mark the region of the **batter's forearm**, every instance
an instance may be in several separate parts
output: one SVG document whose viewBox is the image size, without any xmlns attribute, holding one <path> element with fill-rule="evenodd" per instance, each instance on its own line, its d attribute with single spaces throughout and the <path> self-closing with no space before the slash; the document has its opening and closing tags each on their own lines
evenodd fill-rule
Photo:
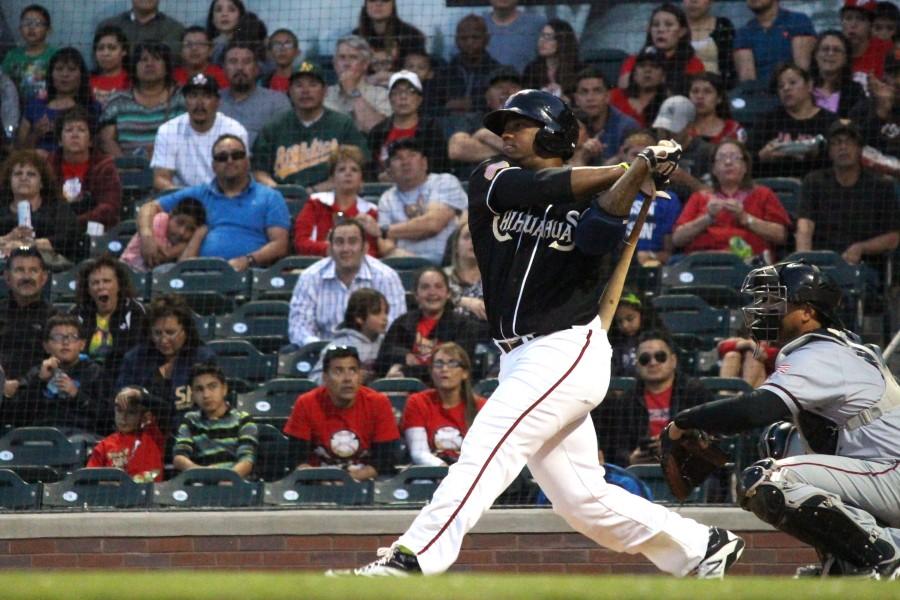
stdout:
<svg viewBox="0 0 900 600">
<path fill-rule="evenodd" d="M 576 200 L 583 200 L 591 197 L 600 192 L 605 191 L 613 187 L 626 171 L 622 166 L 616 165 L 607 167 L 576 167 L 571 169 L 571 184 L 572 194 Z M 608 212 L 619 214 L 606 206 L 600 205 Z M 630 203 L 626 212 L 631 208 Z M 633 200 L 634 194 L 630 198 Z"/>
</svg>

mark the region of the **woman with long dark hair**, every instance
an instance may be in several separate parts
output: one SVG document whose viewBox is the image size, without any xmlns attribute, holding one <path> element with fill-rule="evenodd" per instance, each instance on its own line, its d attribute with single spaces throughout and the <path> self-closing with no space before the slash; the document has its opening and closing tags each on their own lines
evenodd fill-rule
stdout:
<svg viewBox="0 0 900 600">
<path fill-rule="evenodd" d="M 232 40 L 239 23 L 240 18 L 248 13 L 242 0 L 211 0 L 206 20 L 206 29 L 208 37 L 213 45 L 211 61 L 216 64 L 222 65 L 224 51 L 228 44 Z"/>
<path fill-rule="evenodd" d="M 747 133 L 741 124 L 732 118 L 728 96 L 722 77 L 713 73 L 702 73 L 692 77 L 689 89 L 688 96 L 696 110 L 696 117 L 689 127 L 690 137 L 701 137 L 710 143 L 717 144 L 727 139 L 734 139 L 746 143 Z"/>
<path fill-rule="evenodd" d="M 582 68 L 579 58 L 579 48 L 577 36 L 569 23 L 560 19 L 551 19 L 542 28 L 537 43 L 538 57 L 525 68 L 523 78 L 525 87 L 546 90 L 558 97 L 570 97 L 574 92 L 576 81 L 575 76 Z"/>
<path fill-rule="evenodd" d="M 810 68 L 810 73 L 813 83 L 813 97 L 816 105 L 836 114 L 841 118 L 847 118 L 852 108 L 867 97 L 861 85 L 853 79 L 853 73 L 850 43 L 841 31 L 828 30 L 818 36 L 813 52 Z"/>
<path fill-rule="evenodd" d="M 628 83 L 626 89 L 616 88 L 609 91 L 609 103 L 620 111 L 636 120 L 642 128 L 650 127 L 656 117 L 663 102 L 668 95 L 666 86 L 664 62 L 659 51 L 653 45 L 645 48 L 635 57 L 633 72 L 628 79 Z"/>
<path fill-rule="evenodd" d="M 129 89 L 131 85 L 128 75 L 129 53 L 129 42 L 122 29 L 114 25 L 106 25 L 99 28 L 95 33 L 92 47 L 95 67 L 90 77 L 90 83 L 94 99 L 104 106 L 114 92 L 125 91 Z"/>
<path fill-rule="evenodd" d="M 396 0 L 363 0 L 357 27 L 351 32 L 366 39 L 372 47 L 385 49 L 393 62 L 393 71 L 401 70 L 407 52 L 416 51 L 426 53 L 425 36 L 420 30 L 400 19 L 397 13 Z"/>
</svg>

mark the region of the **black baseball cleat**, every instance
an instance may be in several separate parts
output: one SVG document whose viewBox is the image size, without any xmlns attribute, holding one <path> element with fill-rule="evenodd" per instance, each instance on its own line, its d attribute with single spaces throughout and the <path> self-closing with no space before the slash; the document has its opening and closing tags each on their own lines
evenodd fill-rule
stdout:
<svg viewBox="0 0 900 600">
<path fill-rule="evenodd" d="M 739 558 L 743 551 L 745 544 L 743 539 L 727 530 L 715 527 L 711 527 L 706 555 L 692 572 L 697 579 L 722 579 L 725 573 Z"/>
<path fill-rule="evenodd" d="M 366 565 L 355 569 L 337 570 L 328 570 L 324 575 L 332 577 L 349 576 L 372 577 L 407 577 L 411 575 L 422 574 L 416 556 L 411 551 L 396 544 L 389 547 L 384 547 L 377 550 L 378 559 Z"/>
</svg>

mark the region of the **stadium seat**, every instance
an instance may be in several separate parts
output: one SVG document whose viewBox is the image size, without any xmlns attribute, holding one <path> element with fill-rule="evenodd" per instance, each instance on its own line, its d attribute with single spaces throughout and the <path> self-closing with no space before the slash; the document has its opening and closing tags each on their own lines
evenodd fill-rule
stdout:
<svg viewBox="0 0 900 600">
<path fill-rule="evenodd" d="M 787 177 L 771 177 L 767 178 L 758 178 L 754 181 L 760 185 L 764 185 L 770 188 L 775 192 L 782 204 L 793 220 L 796 220 L 796 212 L 799 205 L 802 186 L 801 180 L 797 178 Z"/>
<path fill-rule="evenodd" d="M 77 265 L 65 271 L 51 273 L 51 282 L 50 286 L 51 292 L 51 301 L 55 303 L 74 303 L 76 298 L 76 290 L 79 270 L 81 266 Z"/>
<path fill-rule="evenodd" d="M 258 422 L 271 422 L 283 424 L 290 415 L 297 397 L 315 388 L 316 384 L 313 380 L 298 378 L 280 378 L 269 380 L 257 388 L 247 393 L 239 395 L 235 405 L 237 409 L 249 413 Z"/>
<path fill-rule="evenodd" d="M 411 466 L 388 480 L 376 480 L 374 488 L 374 503 L 378 505 L 423 505 L 429 501 L 440 483 L 447 474 L 448 467 L 442 466 Z"/>
<path fill-rule="evenodd" d="M 215 314 L 220 315 L 234 310 L 237 302 L 248 296 L 249 279 L 247 273 L 238 273 L 225 260 L 218 258 L 193 258 L 177 263 L 168 271 L 161 273 L 153 272 L 151 289 L 154 296 L 167 293 L 175 293 L 183 297 L 194 310 L 203 315 Z"/>
<path fill-rule="evenodd" d="M 499 384 L 499 380 L 496 378 L 487 378 L 478 381 L 473 387 L 473 391 L 477 394 L 486 398 L 489 398 L 496 389 Z"/>
<path fill-rule="evenodd" d="M 744 126 L 746 130 L 751 130 L 757 121 L 765 114 L 779 106 L 779 99 L 769 91 L 768 81 L 761 81 L 751 80 L 738 83 L 729 93 L 732 117 Z"/>
<path fill-rule="evenodd" d="M 122 221 L 102 235 L 98 236 L 91 236 L 90 243 L 90 256 L 95 257 L 107 254 L 119 257 L 123 252 L 134 235 L 138 233 L 138 228 L 135 220 L 131 219 Z"/>
<path fill-rule="evenodd" d="M 698 296 L 691 294 L 669 294 L 659 296 L 653 299 L 653 307 L 671 334 L 690 334 L 701 337 L 705 346 L 712 346 L 715 342 L 728 336 L 730 331 L 730 316 L 729 311 L 710 307 L 708 303 Z"/>
<path fill-rule="evenodd" d="M 628 57 L 628 53 L 621 49 L 617 48 L 593 48 L 588 51 L 583 53 L 582 61 L 587 65 L 593 66 L 601 72 L 611 88 L 617 85 L 620 70 L 623 62 Z"/>
<path fill-rule="evenodd" d="M 41 498 L 41 483 L 27 483 L 15 472 L 9 469 L 0 469 L 0 510 L 31 510 L 39 507 Z"/>
<path fill-rule="evenodd" d="M 299 275 L 307 267 L 324 258 L 319 256 L 287 256 L 264 270 L 254 269 L 252 283 L 252 299 L 257 300 L 290 300 Z"/>
<path fill-rule="evenodd" d="M 628 473 L 637 477 L 650 488 L 653 497 L 656 502 L 667 503 L 680 503 L 673 495 L 666 482 L 661 466 L 657 464 L 640 464 L 629 466 L 626 470 Z M 700 503 L 705 501 L 706 491 L 706 483 L 702 486 L 697 486 L 683 503 Z"/>
<path fill-rule="evenodd" d="M 384 378 L 378 379 L 370 383 L 369 387 L 387 395 L 392 405 L 395 416 L 399 422 L 405 408 L 407 398 L 412 393 L 425 390 L 428 387 L 422 381 L 417 378 L 404 378 Z"/>
<path fill-rule="evenodd" d="M 254 465 L 254 474 L 261 480 L 270 482 L 280 480 L 296 469 L 297 463 L 292 461 L 290 457 L 288 437 L 277 427 L 268 423 L 257 423 L 258 430 L 257 435 L 258 443 L 256 461 Z"/>
<path fill-rule="evenodd" d="M 748 393 L 753 391 L 752 386 L 743 379 L 736 377 L 728 377 L 704 376 L 699 379 L 703 386 L 717 397 L 726 396 L 732 396 L 741 393 Z"/>
<path fill-rule="evenodd" d="M 14 471 L 28 482 L 55 482 L 84 464 L 85 457 L 84 448 L 81 444 L 72 444 L 59 429 L 48 427 L 22 427 L 11 430 L 0 439 L 0 468 L 6 468 Z"/>
<path fill-rule="evenodd" d="M 626 278 L 629 287 L 633 288 L 641 298 L 651 298 L 659 294 L 661 268 L 657 266 L 655 267 L 646 267 L 639 264 L 635 258 L 630 265 Z"/>
<path fill-rule="evenodd" d="M 113 468 L 83 468 L 71 473 L 59 482 L 43 485 L 42 507 L 71 508 L 144 508 L 150 505 L 152 483 L 135 483 L 124 470 Z"/>
<path fill-rule="evenodd" d="M 230 338 L 247 340 L 263 353 L 275 353 L 280 348 L 289 343 L 288 334 L 288 320 L 290 308 L 288 302 L 275 300 L 250 301 L 240 306 L 230 314 L 217 318 L 215 324 L 215 337 L 221 339 Z"/>
<path fill-rule="evenodd" d="M 374 198 L 375 204 L 377 204 L 378 198 L 385 192 L 392 187 L 393 184 L 382 182 L 365 182 L 360 195 L 367 198 Z"/>
<path fill-rule="evenodd" d="M 171 480 L 154 485 L 154 496 L 153 503 L 157 506 L 195 508 L 199 507 L 222 508 L 235 508 L 259 506 L 262 496 L 260 483 L 246 481 L 231 469 L 211 468 L 195 468 L 181 473 Z"/>
<path fill-rule="evenodd" d="M 208 316 L 201 315 L 192 311 L 193 320 L 198 332 L 200 339 L 205 342 L 211 340 L 213 337 L 213 333 L 215 329 L 215 316 L 210 315 Z"/>
<path fill-rule="evenodd" d="M 300 185 L 279 185 L 274 188 L 283 195 L 291 217 L 291 224 L 295 219 L 300 212 L 308 199 L 308 195 L 305 187 Z"/>
<path fill-rule="evenodd" d="M 744 305 L 744 299 L 740 292 L 744 279 L 751 269 L 737 256 L 728 252 L 700 252 L 686 255 L 683 259 L 672 265 L 667 265 L 662 268 L 661 279 L 661 294 L 693 294 L 702 298 L 710 305 L 719 308 L 737 309 Z"/>
<path fill-rule="evenodd" d="M 145 157 L 137 156 L 122 156 L 115 159 L 116 166 L 122 186 L 122 210 L 121 215 L 123 219 L 132 219 L 136 217 L 135 210 L 136 205 L 151 193 L 153 188 L 153 171 L 150 167 L 149 162 Z"/>
<path fill-rule="evenodd" d="M 322 351 L 330 342 L 327 340 L 319 340 L 321 341 L 312 342 L 303 346 L 299 349 L 288 353 L 279 353 L 278 360 L 277 375 L 280 377 L 292 377 L 307 378 L 318 361 Z"/>
<path fill-rule="evenodd" d="M 213 340 L 207 343 L 207 347 L 216 354 L 217 362 L 230 377 L 241 379 L 254 383 L 261 383 L 274 377 L 276 372 L 276 356 L 262 353 L 246 340 Z"/>
<path fill-rule="evenodd" d="M 387 257 L 382 259 L 382 262 L 396 271 L 400 278 L 404 289 L 409 292 L 413 292 L 414 280 L 419 270 L 428 266 L 434 266 L 434 263 L 425 258 L 413 256 L 401 256 L 397 257 Z"/>
<path fill-rule="evenodd" d="M 372 503 L 372 481 L 357 482 L 343 469 L 332 467 L 319 467 L 294 471 L 281 480 L 265 484 L 264 503 L 268 505 L 326 505 L 353 506 L 368 505 Z"/>
</svg>

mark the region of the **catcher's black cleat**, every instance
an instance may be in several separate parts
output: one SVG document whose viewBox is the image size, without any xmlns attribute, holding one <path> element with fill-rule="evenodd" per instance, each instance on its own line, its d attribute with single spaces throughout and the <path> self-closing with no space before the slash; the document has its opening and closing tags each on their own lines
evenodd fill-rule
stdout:
<svg viewBox="0 0 900 600">
<path fill-rule="evenodd" d="M 416 556 L 405 548 L 395 544 L 389 547 L 379 548 L 377 554 L 379 558 L 372 562 L 359 568 L 348 570 L 328 570 L 324 575 L 333 577 L 344 576 L 377 577 L 406 577 L 417 574 L 422 574 Z"/>
<path fill-rule="evenodd" d="M 722 579 L 725 573 L 739 558 L 743 551 L 745 544 L 743 539 L 727 530 L 711 526 L 707 551 L 705 556 L 693 571 L 693 575 L 699 579 Z"/>
</svg>

